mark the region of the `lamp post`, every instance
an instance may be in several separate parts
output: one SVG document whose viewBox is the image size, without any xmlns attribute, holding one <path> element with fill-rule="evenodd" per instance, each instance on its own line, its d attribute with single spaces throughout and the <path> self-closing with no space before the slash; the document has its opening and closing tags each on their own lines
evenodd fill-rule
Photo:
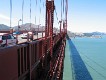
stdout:
<svg viewBox="0 0 106 80">
<path fill-rule="evenodd" d="M 19 19 L 18 24 L 18 32 L 20 27 L 19 25 L 19 22 L 23 20 L 21 19 Z"/>
<path fill-rule="evenodd" d="M 59 21 L 60 25 L 60 35 L 61 33 L 62 24 L 61 26 L 62 22 L 62 21 Z"/>
<path fill-rule="evenodd" d="M 42 39 L 43 37 L 43 25 L 42 27 Z"/>
<path fill-rule="evenodd" d="M 18 22 L 18 33 L 19 31 L 19 27 L 20 29 L 19 22 L 23 20 L 19 19 Z M 16 34 L 16 39 L 18 42 L 18 34 Z"/>
</svg>

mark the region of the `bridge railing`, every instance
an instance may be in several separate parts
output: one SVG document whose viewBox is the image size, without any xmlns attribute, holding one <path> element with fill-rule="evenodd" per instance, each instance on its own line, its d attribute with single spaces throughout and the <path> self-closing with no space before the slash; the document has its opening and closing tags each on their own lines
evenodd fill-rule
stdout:
<svg viewBox="0 0 106 80">
<path fill-rule="evenodd" d="M 47 62 L 47 63 L 46 67 L 48 65 L 49 67 L 48 62 L 48 61 L 45 61 L 42 62 L 43 59 L 45 55 L 46 56 L 50 53 L 50 47 L 51 43 L 50 41 L 50 37 L 48 37 L 46 41 L 47 42 L 46 46 L 47 50 L 47 52 L 45 52 L 45 38 L 38 39 L 31 42 L 28 42 L 14 46 L 8 47 L 1 49 L 0 50 L 0 79 L 3 80 L 20 80 L 29 79 L 29 80 L 33 79 L 37 79 L 37 76 L 39 76 L 41 72 L 42 68 L 42 63 L 43 63 L 44 66 L 45 64 L 45 62 Z M 53 50 L 58 48 L 62 40 L 62 37 L 59 35 L 55 35 L 53 38 L 53 45 L 54 43 L 53 48 L 54 48 Z M 43 60 L 47 60 L 46 59 L 49 60 L 48 58 L 50 56 L 46 57 L 45 57 L 46 58 Z M 53 53 L 54 51 L 53 55 L 54 53 L 56 54 L 54 50 Z"/>
<path fill-rule="evenodd" d="M 20 44 L 22 45 L 17 45 L 17 49 L 18 61 L 18 77 L 27 72 L 28 74 L 29 64 L 29 53 L 28 44 Z"/>
<path fill-rule="evenodd" d="M 17 51 L 17 47 L 15 46 L 11 47 L 8 47 L 0 49 L 0 80 L 18 80 L 18 58 L 17 55 L 18 57 Z"/>
</svg>

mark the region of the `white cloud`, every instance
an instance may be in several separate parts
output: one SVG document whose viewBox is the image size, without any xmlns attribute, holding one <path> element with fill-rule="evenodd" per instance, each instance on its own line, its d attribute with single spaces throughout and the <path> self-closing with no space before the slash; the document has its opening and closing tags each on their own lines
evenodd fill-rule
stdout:
<svg viewBox="0 0 106 80">
<path fill-rule="evenodd" d="M 3 19 L 10 20 L 10 18 L 4 15 L 0 14 L 0 18 Z"/>
<path fill-rule="evenodd" d="M 10 26 L 10 17 L 6 16 L 7 15 L 0 14 L 0 24 L 4 24 Z M 16 26 L 17 25 L 17 21 L 19 20 L 15 19 L 12 18 L 11 21 L 12 19 L 12 26 Z"/>
</svg>

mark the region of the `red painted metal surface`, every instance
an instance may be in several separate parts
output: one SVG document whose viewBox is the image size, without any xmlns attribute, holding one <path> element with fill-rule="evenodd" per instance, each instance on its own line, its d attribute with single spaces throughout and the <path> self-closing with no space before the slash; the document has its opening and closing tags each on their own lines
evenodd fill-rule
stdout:
<svg viewBox="0 0 106 80">
<path fill-rule="evenodd" d="M 17 56 L 18 56 L 16 52 L 17 52 L 17 50 L 15 46 L 13 47 L 6 48 L 4 49 L 0 49 L 0 80 L 18 80 L 18 60 Z"/>
<path fill-rule="evenodd" d="M 61 30 L 61 26 L 62 24 L 60 24 L 60 33 L 56 34 L 53 34 L 53 29 L 54 11 L 55 7 L 54 6 L 54 0 L 46 0 L 46 15 L 45 32 L 45 37 L 36 39 L 36 40 L 29 41 L 25 43 L 16 45 L 17 46 L 8 47 L 1 49 L 0 50 L 0 80 L 62 80 L 63 69 L 64 59 L 65 50 L 66 40 L 67 26 L 67 13 L 68 9 L 67 4 L 68 3 L 67 0 L 66 1 L 66 20 L 63 21 L 63 31 Z"/>
<path fill-rule="evenodd" d="M 56 34 L 58 35 L 53 36 L 53 40 L 54 44 L 53 45 L 53 53 L 51 58 L 50 53 L 50 46 L 51 44 L 50 39 L 51 41 L 50 37 L 47 37 L 47 48 L 46 46 L 47 51 L 45 55 L 44 53 L 45 49 L 44 46 L 45 42 L 45 38 L 43 38 L 22 44 L 17 45 L 12 47 L 8 47 L 1 49 L 0 50 L 0 79 L 3 80 L 45 80 L 43 79 L 49 80 L 47 79 L 54 80 L 52 79 L 56 78 L 57 73 L 59 74 L 58 77 L 62 76 L 60 75 L 62 70 L 61 66 L 62 67 L 63 66 L 62 63 L 64 52 L 65 44 L 64 46 L 65 42 L 64 39 L 65 35 L 64 37 L 65 34 L 62 34 L 60 37 L 60 34 Z M 52 65 L 50 65 L 50 62 L 52 62 Z M 50 70 L 51 72 L 49 75 Z M 56 57 L 57 55 L 58 57 L 58 58 Z M 49 76 L 52 75 L 52 77 Z M 50 68 L 51 66 L 51 70 Z"/>
<path fill-rule="evenodd" d="M 65 6 L 65 19 L 66 17 L 65 22 L 65 33 L 67 33 L 67 20 L 68 8 L 68 0 L 65 0 L 66 5 Z"/>
<path fill-rule="evenodd" d="M 45 38 L 46 41 L 47 37 L 50 37 L 50 41 L 51 45 L 50 46 L 50 51 L 52 57 L 52 53 L 53 43 L 53 38 L 52 40 L 53 34 L 53 24 L 54 10 L 54 1 L 53 0 L 51 1 L 46 0 L 46 19 L 45 32 L 46 35 Z"/>
<path fill-rule="evenodd" d="M 46 0 L 46 19 L 45 32 L 45 41 L 46 39 L 45 44 L 45 49 L 50 48 L 50 58 L 52 58 L 53 52 L 53 22 L 54 18 L 53 20 L 54 16 L 54 0 L 50 1 Z M 50 61 L 50 71 L 49 69 L 50 73 L 51 73 L 51 69 L 53 64 L 51 60 Z M 50 39 L 47 43 L 47 37 L 50 37 Z M 47 62 L 44 64 L 48 65 Z M 49 41 L 49 45 L 48 43 Z M 48 45 L 48 46 L 47 47 L 47 45 Z M 50 75 L 51 75 L 51 74 L 50 74 Z"/>
</svg>

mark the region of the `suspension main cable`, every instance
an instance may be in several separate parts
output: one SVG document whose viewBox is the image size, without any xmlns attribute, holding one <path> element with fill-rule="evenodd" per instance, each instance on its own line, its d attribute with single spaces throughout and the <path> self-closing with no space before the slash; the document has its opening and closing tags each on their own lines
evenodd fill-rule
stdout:
<svg viewBox="0 0 106 80">
<path fill-rule="evenodd" d="M 10 27 L 11 29 L 12 21 L 12 0 L 10 0 Z"/>
</svg>

